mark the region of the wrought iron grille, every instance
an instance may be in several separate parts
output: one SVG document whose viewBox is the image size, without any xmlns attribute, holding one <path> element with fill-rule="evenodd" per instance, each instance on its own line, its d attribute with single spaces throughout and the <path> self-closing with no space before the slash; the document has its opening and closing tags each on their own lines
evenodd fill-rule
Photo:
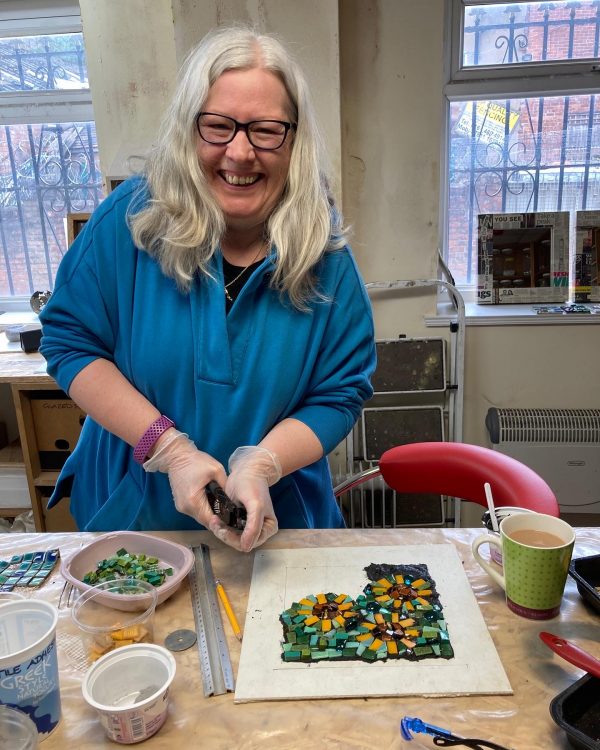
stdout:
<svg viewBox="0 0 600 750">
<path fill-rule="evenodd" d="M 0 126 L 0 296 L 30 296 L 34 290 L 53 289 L 57 267 L 67 248 L 65 215 L 72 212 L 91 212 L 103 198 L 103 187 L 99 166 L 94 122 L 68 122 L 37 124 L 27 124 L 27 114 L 24 108 L 23 124 Z M 87 70 L 81 34 L 64 34 L 0 39 L 0 93 L 13 95 L 13 103 L 23 92 L 70 90 L 88 89 Z"/>
<path fill-rule="evenodd" d="M 448 191 L 448 253 L 450 266 L 458 283 L 472 284 L 476 281 L 477 239 L 477 214 L 489 212 L 570 211 L 600 208 L 600 109 L 596 95 L 575 95 L 455 102 L 450 105 L 449 180 Z M 492 64 L 496 66 L 517 63 L 598 57 L 600 46 L 600 1 L 582 3 L 522 3 L 518 13 L 511 4 L 495 10 L 489 6 L 468 11 L 470 21 L 463 30 L 465 45 L 464 58 L 468 65 Z M 490 50 L 495 51 L 495 59 L 490 59 Z"/>
</svg>

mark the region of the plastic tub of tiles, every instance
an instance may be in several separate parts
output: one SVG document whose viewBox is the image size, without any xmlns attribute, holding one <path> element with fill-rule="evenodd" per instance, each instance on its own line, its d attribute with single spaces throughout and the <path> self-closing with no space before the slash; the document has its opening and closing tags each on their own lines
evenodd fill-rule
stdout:
<svg viewBox="0 0 600 750">
<path fill-rule="evenodd" d="M 105 654 L 118 648 L 139 643 L 152 643 L 154 616 L 158 595 L 156 587 L 144 581 L 119 579 L 100 583 L 84 592 L 75 602 L 71 610 L 73 620 L 79 630 L 88 663 L 94 662 Z M 106 605 L 105 593 L 126 595 L 136 604 L 136 609 L 132 611 L 119 610 Z"/>
</svg>

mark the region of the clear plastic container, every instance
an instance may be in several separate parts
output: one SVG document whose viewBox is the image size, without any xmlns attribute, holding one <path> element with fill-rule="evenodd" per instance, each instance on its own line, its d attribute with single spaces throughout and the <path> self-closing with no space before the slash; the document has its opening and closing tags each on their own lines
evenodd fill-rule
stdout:
<svg viewBox="0 0 600 750">
<path fill-rule="evenodd" d="M 35 724 L 24 712 L 12 707 L 4 705 L 0 705 L 0 747 L 12 750 L 34 750 L 39 747 L 39 741 L 38 732 Z"/>
<path fill-rule="evenodd" d="M 154 615 L 158 597 L 158 591 L 156 587 L 144 581 L 123 579 L 102 582 L 84 592 L 74 603 L 71 612 L 73 620 L 79 629 L 88 662 L 94 662 L 102 656 L 118 648 L 139 643 L 152 643 Z M 103 596 L 106 592 L 127 596 L 135 605 L 136 609 L 132 611 L 125 611 L 108 606 Z"/>
</svg>

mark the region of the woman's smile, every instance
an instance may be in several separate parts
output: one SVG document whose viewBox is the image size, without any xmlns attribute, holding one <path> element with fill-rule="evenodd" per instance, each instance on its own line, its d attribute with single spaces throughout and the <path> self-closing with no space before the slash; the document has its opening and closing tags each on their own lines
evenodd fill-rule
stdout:
<svg viewBox="0 0 600 750">
<path fill-rule="evenodd" d="M 290 133 L 280 148 L 273 150 L 254 148 L 243 130 L 239 130 L 228 144 L 208 143 L 198 136 L 198 156 L 210 188 L 223 212 L 229 229 L 240 230 L 253 228 L 265 222 L 278 203 L 285 187 L 290 161 L 293 138 Z M 243 70 L 230 70 L 221 75 L 211 87 L 206 101 L 202 105 L 203 110 L 233 118 L 240 123 L 262 120 L 289 121 L 292 109 L 283 82 L 273 73 L 259 67 Z"/>
</svg>

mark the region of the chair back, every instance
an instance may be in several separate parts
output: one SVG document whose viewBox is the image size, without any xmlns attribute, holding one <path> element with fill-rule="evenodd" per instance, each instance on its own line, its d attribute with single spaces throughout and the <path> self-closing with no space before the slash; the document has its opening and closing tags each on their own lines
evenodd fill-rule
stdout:
<svg viewBox="0 0 600 750">
<path fill-rule="evenodd" d="M 423 442 L 406 444 L 389 449 L 380 457 L 379 470 L 386 483 L 397 492 L 412 493 L 431 493 L 460 498 L 487 507 L 484 484 L 489 482 L 495 506 L 516 506 L 559 517 L 559 505 L 552 490 L 542 477 L 526 465 L 513 458 L 487 448 L 470 444 L 451 442 Z"/>
</svg>

